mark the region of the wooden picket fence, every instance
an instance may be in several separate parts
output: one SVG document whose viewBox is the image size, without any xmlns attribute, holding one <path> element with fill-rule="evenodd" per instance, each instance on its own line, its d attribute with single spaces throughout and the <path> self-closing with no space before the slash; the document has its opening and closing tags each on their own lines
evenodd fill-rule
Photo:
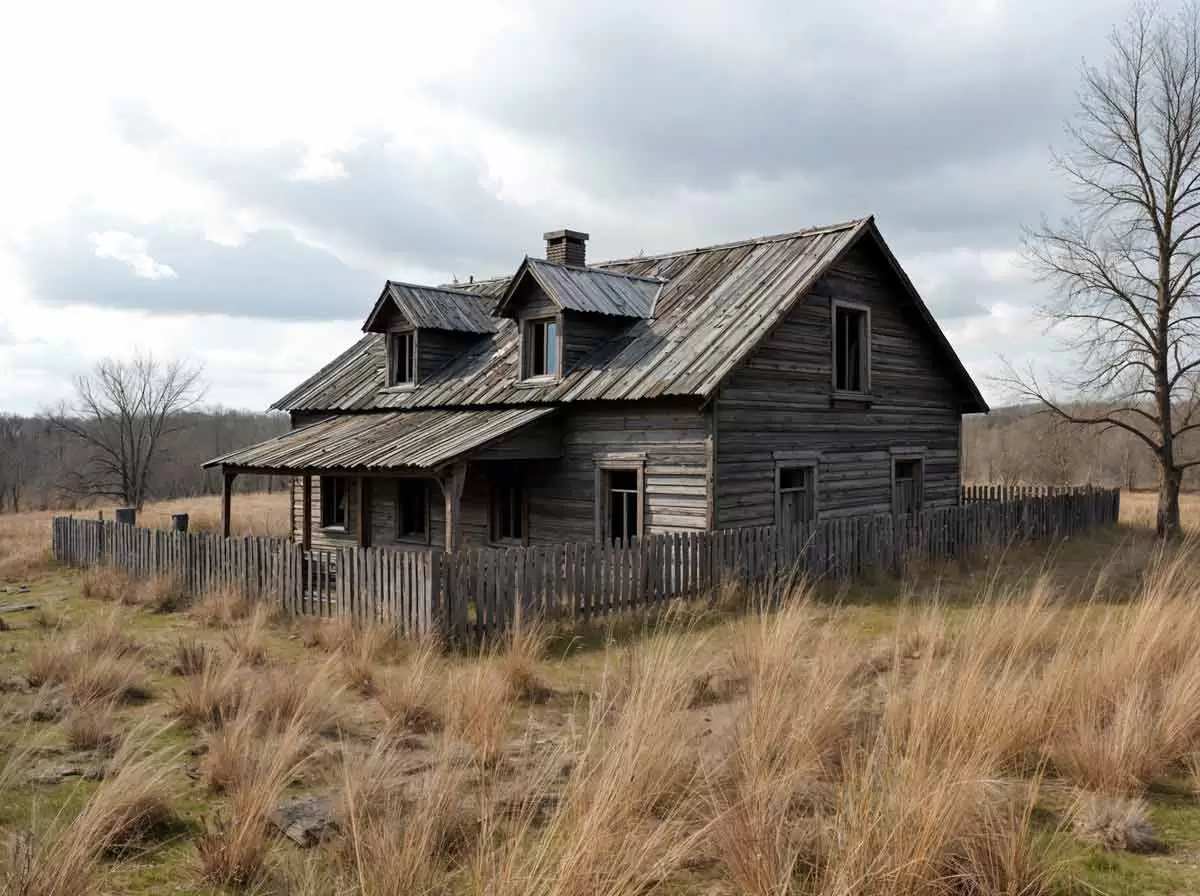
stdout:
<svg viewBox="0 0 1200 896">
<path fill-rule="evenodd" d="M 431 549 L 350 548 L 308 551 L 287 539 L 170 532 L 96 520 L 57 518 L 52 523 L 52 549 L 57 561 L 76 567 L 110 563 L 136 576 L 172 574 L 188 593 L 199 595 L 228 586 L 280 602 L 286 613 L 390 624 L 408 636 L 438 631 L 463 641 L 509 630 L 519 618 L 577 622 L 658 606 L 670 600 L 706 598 L 725 582 L 780 583 L 800 574 L 819 579 L 901 572 L 909 563 L 955 560 L 1022 541 L 1077 535 L 1119 519 L 1119 490 L 1081 489 L 995 500 L 973 489 L 964 489 L 962 504 L 909 514 L 824 519 L 789 530 L 763 527 L 718 531 L 651 534 L 626 545 L 587 543 L 505 548 L 464 548 L 453 554 Z"/>
</svg>

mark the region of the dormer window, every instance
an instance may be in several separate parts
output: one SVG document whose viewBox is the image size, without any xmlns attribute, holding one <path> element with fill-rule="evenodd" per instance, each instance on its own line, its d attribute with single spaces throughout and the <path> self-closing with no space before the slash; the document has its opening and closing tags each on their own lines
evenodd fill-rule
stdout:
<svg viewBox="0 0 1200 896">
<path fill-rule="evenodd" d="M 414 331 L 388 333 L 388 386 L 411 385 L 415 383 L 416 362 L 416 345 Z"/>
<path fill-rule="evenodd" d="M 560 376 L 560 325 L 558 319 L 552 317 L 527 320 L 523 323 L 522 334 L 522 357 L 523 368 L 522 375 L 524 379 L 553 378 Z"/>
</svg>

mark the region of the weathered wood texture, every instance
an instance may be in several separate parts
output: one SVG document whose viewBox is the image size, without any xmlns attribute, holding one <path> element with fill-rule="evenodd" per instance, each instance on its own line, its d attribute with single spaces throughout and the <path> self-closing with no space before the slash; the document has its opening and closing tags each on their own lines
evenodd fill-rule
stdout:
<svg viewBox="0 0 1200 896">
<path fill-rule="evenodd" d="M 800 301 L 722 387 L 716 403 L 717 528 L 775 524 L 774 470 L 777 452 L 808 451 L 819 454 L 816 510 L 821 518 L 891 512 L 892 449 L 924 449 L 924 498 L 926 508 L 950 506 L 958 501 L 961 391 L 956 388 L 947 359 L 943 358 L 875 247 L 861 243 L 831 269 L 820 288 Z M 830 298 L 850 301 L 870 307 L 870 404 L 833 400 Z"/>
<path fill-rule="evenodd" d="M 111 522 L 57 517 L 52 523 L 52 552 L 58 562 L 78 566 L 112 564 L 136 576 L 172 574 L 189 594 L 201 594 L 229 586 L 277 602 L 292 615 L 334 616 L 393 625 L 408 635 L 439 631 L 461 641 L 506 631 L 521 617 L 580 622 L 618 612 L 653 608 L 671 599 L 710 599 L 714 587 L 728 580 L 773 590 L 800 574 L 813 579 L 854 577 L 873 572 L 898 572 L 908 564 L 960 559 L 982 551 L 1005 550 L 1016 541 L 1076 535 L 1119 520 L 1119 491 L 1084 490 L 997 502 L 989 491 L 968 490 L 965 503 L 906 516 L 881 515 L 826 519 L 782 533 L 774 527 L 747 527 L 717 532 L 671 532 L 646 536 L 622 547 L 587 541 L 515 548 L 465 548 L 451 554 L 435 549 L 404 551 L 379 547 L 306 550 L 286 538 L 223 538 L 205 533 L 152 530 Z"/>
<path fill-rule="evenodd" d="M 538 422 L 476 454 L 469 465 L 461 503 L 460 533 L 463 545 L 486 546 L 489 536 L 491 481 L 518 477 L 526 484 L 528 505 L 528 540 L 532 545 L 591 540 L 595 537 L 596 458 L 614 455 L 637 455 L 645 463 L 645 520 L 647 533 L 707 530 L 706 499 L 706 451 L 707 421 L 695 402 L 620 404 L 563 408 L 561 418 Z M 395 537 L 395 479 L 373 479 L 371 510 L 372 543 L 378 546 L 412 545 Z M 312 477 L 313 547 L 332 548 L 354 545 L 357 515 L 356 490 L 351 488 L 346 531 L 320 528 L 320 479 Z M 430 539 L 416 546 L 444 547 L 444 504 L 438 484 L 430 477 Z M 303 515 L 303 489 L 293 489 L 296 540 L 300 540 Z"/>
</svg>

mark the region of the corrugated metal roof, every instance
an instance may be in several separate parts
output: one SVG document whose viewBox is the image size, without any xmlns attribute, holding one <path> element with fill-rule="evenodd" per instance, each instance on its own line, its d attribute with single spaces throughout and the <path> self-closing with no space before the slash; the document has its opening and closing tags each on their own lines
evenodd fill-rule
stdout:
<svg viewBox="0 0 1200 896">
<path fill-rule="evenodd" d="M 341 470 L 378 470 L 410 467 L 429 469 L 474 450 L 554 412 L 553 407 L 526 407 L 494 410 L 401 412 L 343 415 L 298 428 L 278 437 L 231 453 L 207 462 L 203 467 L 224 466 L 269 470 L 332 469 Z"/>
<path fill-rule="evenodd" d="M 496 332 L 498 320 L 493 316 L 493 301 L 474 292 L 447 287 L 426 286 L 389 280 L 363 326 L 364 331 L 375 330 L 374 325 L 381 312 L 391 302 L 413 327 L 480 334 Z"/>
<path fill-rule="evenodd" d="M 664 283 L 662 279 L 637 276 L 599 268 L 583 268 L 552 263 L 541 259 L 527 257 L 512 280 L 497 308 L 497 313 L 504 313 L 525 276 L 532 276 L 551 299 L 562 309 L 630 318 L 646 318 L 652 316 L 655 299 Z"/>
<path fill-rule="evenodd" d="M 709 396 L 806 291 L 866 232 L 883 244 L 871 217 L 838 225 L 687 251 L 594 264 L 589 270 L 662 281 L 649 316 L 631 322 L 627 329 L 590 358 L 583 358 L 558 381 L 533 388 L 519 381 L 519 331 L 513 320 L 501 319 L 495 332 L 409 392 L 384 392 L 385 354 L 381 335 L 368 335 L 272 406 L 284 410 L 359 410 L 548 403 L 588 400 L 633 400 L 667 396 Z M 931 329 L 979 410 L 986 410 L 986 403 L 935 323 Z M 459 287 L 495 299 L 504 295 L 513 280 L 505 278 Z M 913 301 L 928 322 L 932 316 L 913 290 Z"/>
</svg>

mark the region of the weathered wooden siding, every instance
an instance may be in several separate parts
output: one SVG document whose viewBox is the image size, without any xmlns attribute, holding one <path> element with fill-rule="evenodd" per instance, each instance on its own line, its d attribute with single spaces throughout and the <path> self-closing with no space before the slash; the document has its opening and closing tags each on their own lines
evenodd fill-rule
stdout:
<svg viewBox="0 0 1200 896">
<path fill-rule="evenodd" d="M 931 507 L 955 504 L 959 491 L 960 395 L 931 339 L 920 329 L 915 313 L 906 308 L 904 293 L 874 248 L 864 244 L 852 250 L 826 277 L 818 295 L 810 295 L 797 305 L 722 387 L 716 403 L 717 528 L 774 525 L 774 452 L 819 451 L 817 512 L 825 517 L 890 511 L 892 449 L 925 449 L 925 505 Z M 830 298 L 859 302 L 871 308 L 871 404 L 832 402 Z"/>
<path fill-rule="evenodd" d="M 481 337 L 475 335 L 445 331 L 424 329 L 417 332 L 417 360 L 418 364 L 417 375 L 418 384 L 459 358 L 471 348 Z"/>
<path fill-rule="evenodd" d="M 598 456 L 617 454 L 644 454 L 645 494 L 644 520 L 647 532 L 702 530 L 706 527 L 706 494 L 705 487 L 707 422 L 695 403 L 634 403 L 618 406 L 593 405 L 564 409 L 563 458 L 555 463 L 539 465 L 529 487 L 531 544 L 591 540 L 595 537 L 596 465 Z"/>
<path fill-rule="evenodd" d="M 585 359 L 594 354 L 602 347 L 618 336 L 629 327 L 629 319 L 597 314 L 583 314 L 572 312 L 564 312 L 563 320 L 564 372 L 570 372 Z"/>
<path fill-rule="evenodd" d="M 707 529 L 707 497 L 706 490 L 708 421 L 695 402 L 662 404 L 590 405 L 565 409 L 544 427 L 532 427 L 522 443 L 528 451 L 545 451 L 552 434 L 554 449 L 561 457 L 513 464 L 524 470 L 528 499 L 528 536 L 531 544 L 550 544 L 568 541 L 591 541 L 595 537 L 596 467 L 598 456 L 634 454 L 644 459 L 645 498 L 644 519 L 647 532 L 700 531 Z M 483 545 L 489 541 L 490 473 L 506 469 L 505 462 L 518 454 L 514 446 L 500 446 L 488 453 L 490 460 L 470 463 L 461 501 L 461 538 L 463 545 Z M 380 477 L 371 481 L 372 543 L 376 546 L 412 546 L 394 538 L 394 479 Z M 313 477 L 313 547 L 345 546 L 354 542 L 356 530 L 356 487 L 350 486 L 351 520 L 345 533 L 320 530 L 320 479 Z M 438 484 L 431 480 L 431 546 L 445 547 L 445 502 Z M 295 539 L 301 540 L 302 490 L 298 479 L 294 492 Z"/>
</svg>

